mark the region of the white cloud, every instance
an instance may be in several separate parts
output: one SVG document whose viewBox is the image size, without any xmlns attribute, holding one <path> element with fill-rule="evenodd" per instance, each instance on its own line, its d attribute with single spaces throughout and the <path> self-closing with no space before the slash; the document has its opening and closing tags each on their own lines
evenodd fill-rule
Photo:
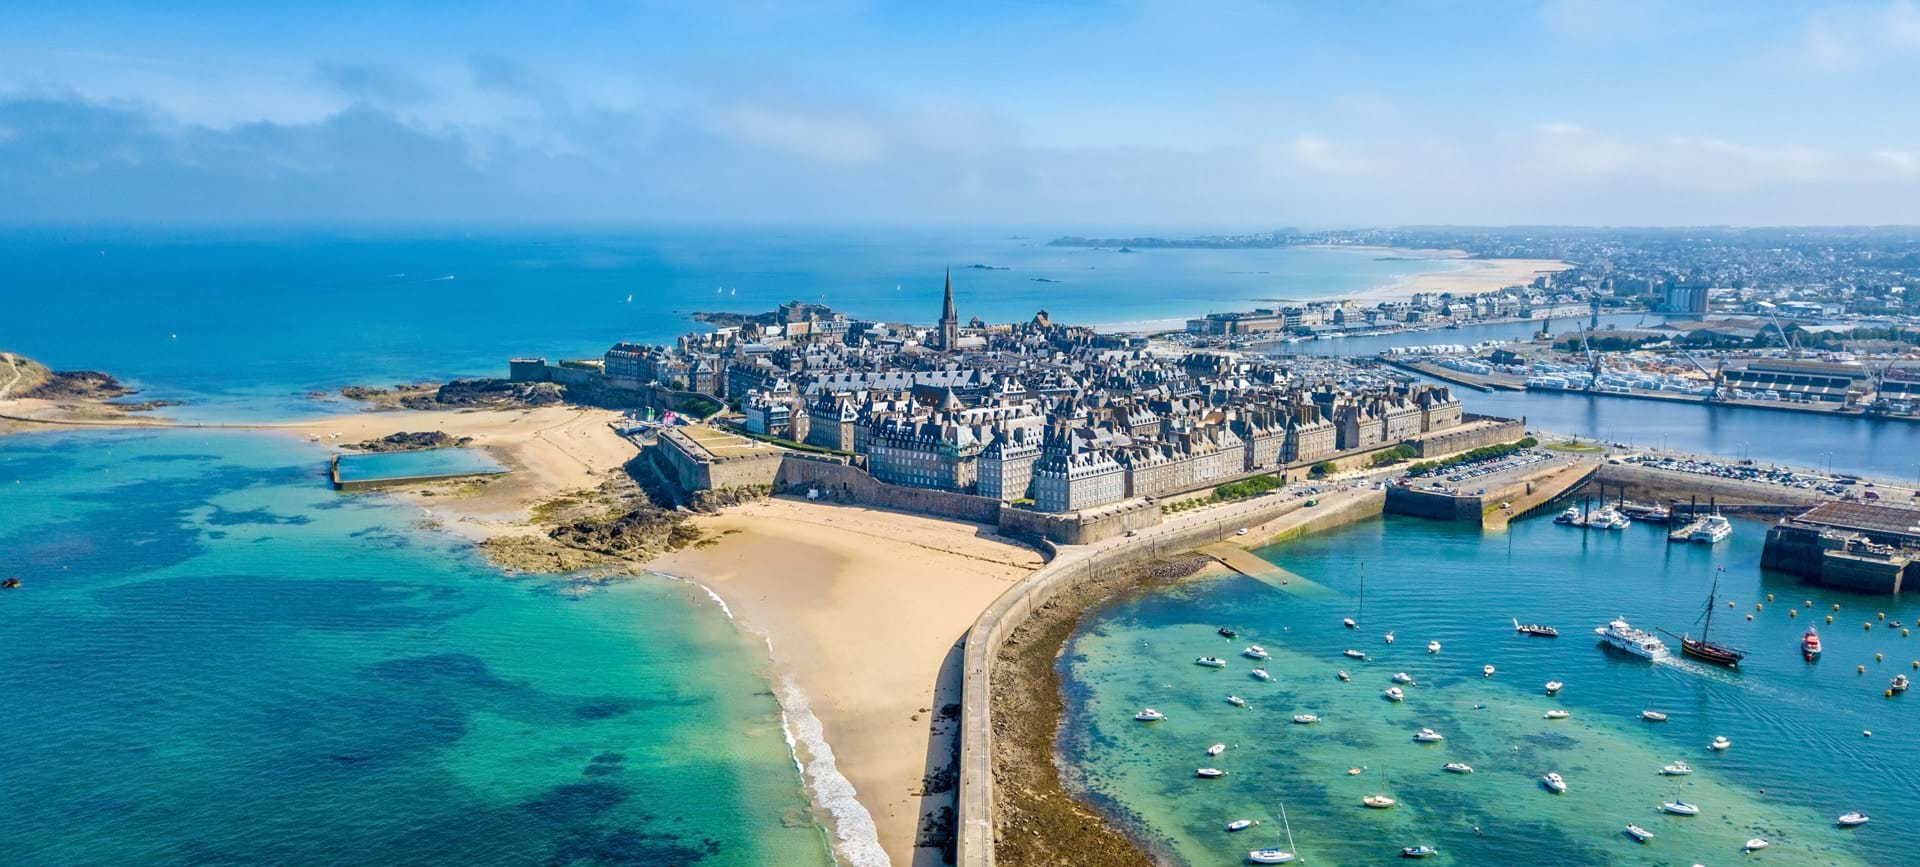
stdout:
<svg viewBox="0 0 1920 867">
<path fill-rule="evenodd" d="M 1883 5 L 1862 5 L 1834 7 L 1810 14 L 1803 29 L 1803 40 L 1807 54 L 1817 65 L 1837 69 L 1854 68 L 1920 50 L 1920 6 L 1911 0 L 1893 0 Z"/>
</svg>

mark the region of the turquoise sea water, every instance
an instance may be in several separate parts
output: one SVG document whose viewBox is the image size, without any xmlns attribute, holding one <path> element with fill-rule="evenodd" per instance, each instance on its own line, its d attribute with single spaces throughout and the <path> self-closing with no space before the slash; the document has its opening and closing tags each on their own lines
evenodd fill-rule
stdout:
<svg viewBox="0 0 1920 867">
<path fill-rule="evenodd" d="M 1742 860 L 1741 842 L 1758 835 L 1774 844 L 1754 861 L 1784 864 L 1910 864 L 1920 840 L 1920 709 L 1911 697 L 1883 698 L 1888 679 L 1920 660 L 1920 637 L 1904 638 L 1876 614 L 1912 624 L 1920 610 L 1913 600 L 1845 594 L 1758 570 L 1764 524 L 1738 520 L 1735 538 L 1716 547 L 1667 545 L 1658 527 L 1588 533 L 1535 518 L 1502 535 L 1415 519 L 1388 517 L 1260 550 L 1260 554 L 1326 589 L 1278 588 L 1238 576 L 1196 580 L 1166 592 L 1128 597 L 1092 615 L 1072 639 L 1062 663 L 1070 700 L 1063 747 L 1070 769 L 1097 800 L 1189 864 L 1230 864 L 1282 837 L 1276 810 L 1284 802 L 1300 851 L 1315 865 L 1392 862 L 1401 846 L 1435 844 L 1446 863 L 1721 864 Z M 1680 660 L 1654 665 L 1600 647 L 1592 629 L 1619 615 L 1642 627 L 1694 628 L 1718 565 L 1726 566 L 1714 637 L 1752 652 L 1737 672 Z M 1239 650 L 1256 641 L 1271 651 L 1272 683 L 1256 682 Z M 1796 643 L 1809 622 L 1820 627 L 1828 650 L 1815 665 L 1801 661 Z M 1559 626 L 1559 639 L 1526 638 L 1512 631 L 1511 617 Z M 1675 796 L 1702 807 L 1696 817 L 1662 815 L 1656 805 Z M 1401 670 L 1417 679 L 1400 705 L 1381 696 Z M 1832 820 L 1850 809 L 1870 813 L 1872 825 L 1844 832 Z M 1377 791 L 1400 799 L 1391 811 L 1365 810 L 1359 799 Z M 1571 791 L 1556 797 L 1538 783 L 1549 770 L 1566 776 Z M 1691 777 L 1661 777 L 1656 770 L 1678 758 L 1697 768 Z M 1232 660 L 1226 671 L 1196 667 L 1191 660 L 1207 653 Z M 1164 722 L 1142 725 L 1130 716 L 1145 705 L 1168 714 Z M 1229 835 L 1222 826 L 1235 818 L 1260 819 L 1258 828 Z M 1644 846 L 1623 834 L 1630 821 L 1657 834 Z M 1422 726 L 1439 730 L 1446 742 L 1429 745 L 1410 740 Z M 1211 765 L 1230 771 L 1220 780 L 1197 779 L 1194 768 Z M 1642 722 L 1643 708 L 1668 712 L 1668 723 Z M 1318 726 L 1292 725 L 1296 712 L 1321 715 Z M 1450 760 L 1473 765 L 1472 776 L 1445 773 Z M 1734 747 L 1716 755 L 1706 744 L 1723 734 Z M 1557 699 L 1543 694 L 1548 679 L 1567 684 Z M 1240 629 L 1237 642 L 1214 634 L 1220 624 Z M 1248 699 L 1248 711 L 1225 703 L 1229 692 Z M 1218 759 L 1203 754 L 1216 741 L 1230 746 Z M 1565 721 L 1542 718 L 1555 707 L 1573 712 Z M 1365 650 L 1370 662 L 1343 657 L 1346 648 Z M 1358 631 L 1340 625 L 1349 615 L 1362 618 Z"/>
<path fill-rule="evenodd" d="M 464 448 L 440 448 L 415 451 L 342 455 L 339 460 L 340 476 L 343 481 L 357 481 L 505 472 L 505 468 L 481 450 Z"/>
<path fill-rule="evenodd" d="M 560 578 L 508 578 L 486 566 L 463 542 L 413 525 L 425 515 L 381 497 L 337 495 L 322 484 L 323 451 L 287 437 L 181 431 L 0 437 L 0 572 L 21 577 L 24 587 L 0 593 L 0 721 L 7 746 L 0 779 L 0 864 L 831 864 L 827 841 L 804 796 L 763 671 L 763 653 L 695 586 L 652 577 L 588 588 Z"/>
<path fill-rule="evenodd" d="M 686 317 L 696 311 L 762 312 L 796 297 L 863 317 L 925 323 L 938 318 L 943 268 L 951 265 L 960 315 L 993 322 L 1024 321 L 1045 308 L 1057 321 L 1094 324 L 1189 318 L 1211 311 L 1246 309 L 1262 299 L 1322 297 L 1371 288 L 1404 276 L 1456 267 L 1448 263 L 1382 258 L 1377 252 L 1327 249 L 1114 251 L 1046 247 L 1054 232 L 1016 236 L 988 231 L 862 232 L 647 229 L 530 232 L 38 230 L 0 231 L 0 294 L 8 298 L 0 345 L 61 367 L 105 370 L 148 387 L 147 397 L 191 400 L 195 405 L 168 411 L 177 418 L 221 420 L 283 418 L 292 413 L 339 412 L 344 407 L 301 399 L 310 390 L 470 375 L 503 375 L 509 356 L 597 357 L 617 339 L 667 342 L 697 325 Z"/>
</svg>

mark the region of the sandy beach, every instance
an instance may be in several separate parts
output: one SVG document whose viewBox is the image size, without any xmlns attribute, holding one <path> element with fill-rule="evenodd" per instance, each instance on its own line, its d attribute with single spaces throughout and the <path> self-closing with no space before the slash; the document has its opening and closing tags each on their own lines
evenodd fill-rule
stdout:
<svg viewBox="0 0 1920 867">
<path fill-rule="evenodd" d="M 775 683 L 791 683 L 804 697 L 834 755 L 832 770 L 851 784 L 892 864 L 939 865 L 940 849 L 915 846 L 925 814 L 936 818 L 952 805 L 951 781 L 926 794 L 923 783 L 948 766 L 956 722 L 941 709 L 958 701 L 958 644 L 977 615 L 995 597 L 1043 562 L 1037 551 L 1000 540 L 987 526 L 856 507 L 774 499 L 695 519 L 704 536 L 713 541 L 658 558 L 648 568 L 701 583 L 718 595 L 748 631 L 766 637 L 772 650 Z M 808 785 L 841 825 L 842 856 L 856 863 L 879 863 L 848 848 L 849 804 L 835 804 L 834 781 L 803 740 L 801 760 L 808 765 Z M 802 696 L 782 694 L 782 703 L 793 715 Z"/>
<path fill-rule="evenodd" d="M 1549 259 L 1473 259 L 1461 250 L 1422 250 L 1380 247 L 1336 246 L 1327 248 L 1370 253 L 1382 257 L 1444 261 L 1451 266 L 1446 270 L 1410 276 L 1363 291 L 1309 300 L 1329 300 L 1342 299 L 1367 303 L 1409 300 L 1414 294 L 1451 292 L 1457 295 L 1479 294 L 1528 283 L 1541 274 L 1559 272 L 1573 267 L 1570 263 Z"/>
</svg>

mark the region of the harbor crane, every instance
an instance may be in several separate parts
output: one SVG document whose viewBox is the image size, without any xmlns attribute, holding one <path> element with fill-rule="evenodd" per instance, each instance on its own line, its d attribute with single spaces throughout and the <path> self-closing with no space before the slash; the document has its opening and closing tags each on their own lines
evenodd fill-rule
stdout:
<svg viewBox="0 0 1920 867">
<path fill-rule="evenodd" d="M 1790 358 L 1796 359 L 1800 358 L 1800 350 L 1797 344 L 1784 329 L 1775 313 L 1776 305 L 1767 301 L 1759 301 L 1755 304 L 1766 312 L 1771 323 L 1782 340 L 1783 346 L 1788 352 Z"/>
<path fill-rule="evenodd" d="M 1708 380 L 1712 390 L 1708 397 L 1709 400 L 1722 400 L 1724 395 L 1723 374 L 1725 363 L 1724 359 L 1719 360 L 1716 370 L 1710 371 L 1690 352 L 1681 347 L 1680 353 L 1700 371 Z"/>
</svg>

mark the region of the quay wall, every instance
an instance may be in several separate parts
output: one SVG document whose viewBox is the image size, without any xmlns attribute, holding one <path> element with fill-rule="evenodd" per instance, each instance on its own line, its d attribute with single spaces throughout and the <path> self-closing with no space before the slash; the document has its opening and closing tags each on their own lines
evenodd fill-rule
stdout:
<svg viewBox="0 0 1920 867">
<path fill-rule="evenodd" d="M 1004 507 L 999 512 L 999 525 L 1003 535 L 1025 538 L 1044 539 L 1057 544 L 1074 545 L 1088 544 L 1130 532 L 1144 530 L 1160 523 L 1162 519 L 1159 504 L 1137 499 L 1076 513 L 1059 514 Z"/>
<path fill-rule="evenodd" d="M 810 490 L 818 490 L 826 499 L 954 518 L 976 523 L 999 524 L 1003 511 L 1001 502 L 996 499 L 938 490 L 907 487 L 882 482 L 838 457 L 788 451 L 780 456 L 777 473 L 771 481 L 775 493 L 805 494 Z"/>
<path fill-rule="evenodd" d="M 1461 427 L 1424 434 L 1409 441 L 1421 459 L 1468 451 L 1492 445 L 1515 442 L 1526 436 L 1526 419 L 1505 419 L 1467 414 Z"/>
<path fill-rule="evenodd" d="M 1248 503 L 1222 507 L 1218 515 L 1153 527 L 1094 548 L 1068 549 L 1001 595 L 977 619 L 967 634 L 963 652 L 962 708 L 958 773 L 956 863 L 961 867 L 992 867 L 995 859 L 994 847 L 991 680 L 993 663 L 1011 633 L 1059 593 L 1116 570 L 1128 569 L 1153 560 L 1234 537 L 1237 528 L 1265 523 L 1304 507 L 1301 499 L 1259 498 Z M 1381 497 L 1360 497 L 1327 507 L 1304 526 L 1321 529 L 1379 514 Z"/>
<path fill-rule="evenodd" d="M 1583 492 L 1599 493 L 1599 487 L 1605 484 L 1609 498 L 1617 498 L 1623 486 L 1627 499 L 1651 503 L 1665 503 L 1672 500 L 1686 501 L 1697 495 L 1704 509 L 1709 499 L 1717 500 L 1721 506 L 1784 505 L 1812 505 L 1832 498 L 1811 491 L 1771 484 L 1713 477 L 1652 468 L 1631 464 L 1608 464 L 1603 465 Z"/>
<path fill-rule="evenodd" d="M 351 492 L 409 485 L 442 482 L 468 478 L 477 478 L 504 474 L 506 470 L 384 478 L 359 480 L 342 480 L 339 468 L 339 456 L 335 455 L 329 462 L 329 479 L 335 489 L 344 492 Z"/>
</svg>

